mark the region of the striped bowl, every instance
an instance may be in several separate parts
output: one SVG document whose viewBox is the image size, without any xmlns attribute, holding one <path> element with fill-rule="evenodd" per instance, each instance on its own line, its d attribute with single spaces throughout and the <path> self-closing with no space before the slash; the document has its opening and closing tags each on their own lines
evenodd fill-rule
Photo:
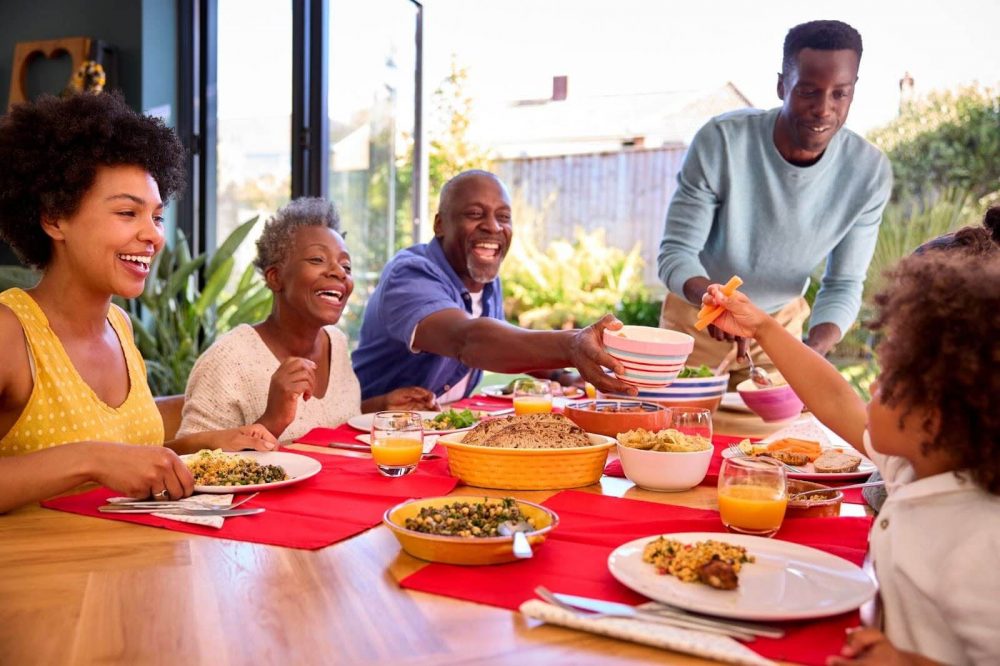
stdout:
<svg viewBox="0 0 1000 666">
<path fill-rule="evenodd" d="M 729 373 L 713 377 L 699 377 L 675 379 L 671 384 L 665 387 L 640 387 L 639 393 L 634 399 L 655 403 L 667 407 L 698 407 L 710 409 L 714 412 L 720 404 L 728 386 Z M 626 398 L 630 396 L 600 393 L 600 397 L 615 398 Z"/>
<path fill-rule="evenodd" d="M 691 336 L 671 330 L 640 326 L 625 326 L 617 331 L 604 330 L 603 340 L 606 352 L 624 365 L 623 373 L 616 373 L 617 377 L 640 388 L 654 388 L 666 386 L 673 382 L 693 349 L 694 340 Z"/>
</svg>

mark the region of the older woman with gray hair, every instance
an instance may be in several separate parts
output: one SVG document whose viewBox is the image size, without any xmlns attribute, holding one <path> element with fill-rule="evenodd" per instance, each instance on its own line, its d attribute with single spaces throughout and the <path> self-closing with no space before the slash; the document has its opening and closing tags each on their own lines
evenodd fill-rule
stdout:
<svg viewBox="0 0 1000 666">
<path fill-rule="evenodd" d="M 333 427 L 360 413 L 388 409 L 436 409 L 434 394 L 420 387 L 405 387 L 361 402 L 359 381 L 352 370 L 346 336 L 335 327 L 353 290 L 351 258 L 340 230 L 339 216 L 333 205 L 321 198 L 300 198 L 283 207 L 266 225 L 257 244 L 256 265 L 275 297 L 269 318 L 255 325 L 240 325 L 216 341 L 197 361 L 188 380 L 180 433 L 191 433 L 253 423 L 263 424 L 276 438 L 295 439 L 317 426 Z"/>
</svg>

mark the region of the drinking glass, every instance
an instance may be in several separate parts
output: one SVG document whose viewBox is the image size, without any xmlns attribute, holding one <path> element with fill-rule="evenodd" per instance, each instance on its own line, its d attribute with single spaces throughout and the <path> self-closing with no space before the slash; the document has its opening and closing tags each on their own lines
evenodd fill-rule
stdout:
<svg viewBox="0 0 1000 666">
<path fill-rule="evenodd" d="M 371 440 L 371 452 L 378 470 L 383 476 L 394 477 L 406 476 L 415 470 L 421 458 L 423 446 L 423 423 L 421 413 L 413 411 L 382 411 L 375 414 L 372 421 Z"/>
<path fill-rule="evenodd" d="M 671 407 L 671 428 L 687 435 L 704 437 L 710 443 L 713 435 L 712 413 L 710 409 L 686 407 Z"/>
<path fill-rule="evenodd" d="M 786 472 L 783 465 L 776 460 L 768 458 L 746 458 L 734 457 L 723 459 L 718 482 L 718 497 L 720 514 L 723 524 L 732 532 L 768 537 L 773 536 L 781 527 L 787 504 Z"/>
<path fill-rule="evenodd" d="M 534 413 L 546 413 L 552 411 L 552 398 L 550 382 L 532 379 L 518 379 L 513 385 L 513 405 L 515 413 L 519 415 Z"/>
</svg>

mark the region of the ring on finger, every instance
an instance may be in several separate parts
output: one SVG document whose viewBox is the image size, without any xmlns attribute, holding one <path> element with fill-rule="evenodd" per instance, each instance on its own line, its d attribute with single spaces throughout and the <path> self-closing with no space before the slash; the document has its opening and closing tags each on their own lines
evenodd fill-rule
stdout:
<svg viewBox="0 0 1000 666">
<path fill-rule="evenodd" d="M 166 499 L 169 497 L 169 493 L 167 489 L 164 489 L 159 492 L 155 493 L 154 494 L 153 496 L 160 499 Z"/>
</svg>

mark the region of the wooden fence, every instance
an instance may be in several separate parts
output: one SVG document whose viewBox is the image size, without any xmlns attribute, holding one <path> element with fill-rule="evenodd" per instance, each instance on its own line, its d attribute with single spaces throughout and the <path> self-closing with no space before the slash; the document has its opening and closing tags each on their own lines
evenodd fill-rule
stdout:
<svg viewBox="0 0 1000 666">
<path fill-rule="evenodd" d="M 572 238 L 574 229 L 579 227 L 589 231 L 604 227 L 609 243 L 628 252 L 638 241 L 645 264 L 643 278 L 648 287 L 663 289 L 657 274 L 656 261 L 667 209 L 686 148 L 682 146 L 650 149 L 632 149 L 619 152 L 498 160 L 496 168 L 512 192 L 512 196 L 536 211 L 545 211 L 539 235 L 540 242 Z"/>
</svg>

